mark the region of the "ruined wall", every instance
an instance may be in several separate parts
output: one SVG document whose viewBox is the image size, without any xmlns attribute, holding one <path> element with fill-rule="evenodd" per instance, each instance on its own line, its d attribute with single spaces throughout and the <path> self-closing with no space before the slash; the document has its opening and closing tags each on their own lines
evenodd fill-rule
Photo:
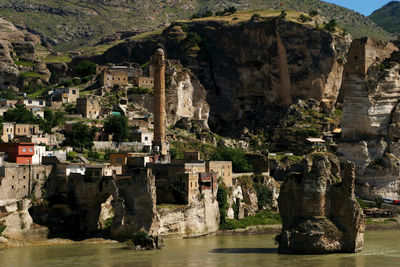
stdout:
<svg viewBox="0 0 400 267">
<path fill-rule="evenodd" d="M 43 193 L 42 188 L 52 170 L 52 166 L 32 165 L 10 165 L 1 167 L 1 172 L 5 174 L 0 178 L 0 200 L 15 199 L 21 199 L 25 197 L 33 197 L 39 199 L 43 198 Z"/>
</svg>

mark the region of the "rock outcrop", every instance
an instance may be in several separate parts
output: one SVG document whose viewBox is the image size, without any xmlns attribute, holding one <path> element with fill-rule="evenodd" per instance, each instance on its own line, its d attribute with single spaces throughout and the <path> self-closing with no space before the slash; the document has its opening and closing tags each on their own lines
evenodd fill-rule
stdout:
<svg viewBox="0 0 400 267">
<path fill-rule="evenodd" d="M 168 236 L 189 237 L 193 237 L 213 233 L 219 230 L 219 212 L 218 203 L 214 196 L 209 192 L 204 192 L 204 197 L 187 206 L 173 210 L 167 208 L 159 210 L 160 218 L 160 226 L 158 230 L 158 234 Z"/>
<path fill-rule="evenodd" d="M 393 44 L 374 41 L 367 39 L 362 39 L 354 41 L 349 56 L 349 66 L 345 67 L 344 91 L 344 107 L 342 124 L 343 132 L 343 141 L 339 146 L 338 151 L 344 159 L 355 162 L 357 167 L 356 173 L 357 179 L 357 193 L 360 197 L 373 200 L 383 197 L 395 199 L 400 199 L 400 168 L 398 164 L 400 159 L 399 140 L 399 125 L 400 71 L 400 58 L 398 50 Z"/>
<path fill-rule="evenodd" d="M 349 40 L 310 26 L 274 17 L 256 21 L 252 20 L 238 23 L 230 23 L 222 20 L 196 21 L 184 23 L 174 23 L 161 34 L 153 36 L 149 39 L 138 41 L 127 41 L 110 49 L 101 56 L 93 59 L 99 63 L 113 62 L 117 63 L 132 60 L 144 63 L 160 42 L 164 44 L 168 58 L 178 59 L 196 75 L 207 90 L 207 101 L 210 106 L 210 126 L 215 131 L 223 132 L 229 129 L 249 125 L 255 120 L 254 127 L 270 123 L 271 119 L 266 110 L 273 107 L 287 107 L 300 98 L 304 99 L 313 98 L 331 109 L 336 100 L 341 85 L 344 63 L 343 59 L 349 46 Z"/>
<path fill-rule="evenodd" d="M 12 23 L 0 18 L 0 89 L 7 89 L 11 88 L 15 89 L 18 86 L 26 85 L 33 82 L 36 83 L 48 82 L 50 77 L 50 72 L 47 70 L 46 65 L 36 59 L 35 45 L 40 44 L 40 38 L 32 34 L 18 30 Z M 33 71 L 36 74 L 32 75 Z"/>
<path fill-rule="evenodd" d="M 191 71 L 182 67 L 178 62 L 171 62 L 169 60 L 166 70 L 166 104 L 167 124 L 168 126 L 173 125 L 181 119 L 186 119 L 190 122 L 198 123 L 203 129 L 208 129 L 209 106 L 206 100 L 206 91 L 201 83 Z M 136 115 L 151 114 L 153 113 L 153 95 L 148 94 L 144 95 L 131 95 L 129 97 L 134 106 L 130 116 L 135 117 Z"/>
<path fill-rule="evenodd" d="M 282 234 L 276 237 L 279 244 L 278 252 L 283 253 L 308 254 L 319 254 L 341 252 L 357 252 L 361 250 L 363 245 L 363 235 L 365 228 L 365 217 L 361 208 L 356 200 L 354 192 L 355 184 L 355 163 L 343 162 L 343 176 L 341 176 L 341 166 L 338 159 L 333 155 L 326 153 L 314 153 L 307 156 L 302 162 L 303 171 L 288 178 L 281 187 L 279 199 L 279 209 L 282 219 Z"/>
</svg>

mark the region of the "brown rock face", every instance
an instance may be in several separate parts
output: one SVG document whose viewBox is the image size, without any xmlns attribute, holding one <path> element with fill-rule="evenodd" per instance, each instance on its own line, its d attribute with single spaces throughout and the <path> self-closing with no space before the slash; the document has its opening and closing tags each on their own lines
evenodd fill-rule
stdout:
<svg viewBox="0 0 400 267">
<path fill-rule="evenodd" d="M 361 208 L 355 198 L 354 190 L 355 172 L 355 163 L 347 162 L 343 163 L 343 175 L 342 179 L 339 160 L 333 155 L 326 153 L 312 153 L 302 161 L 303 170 L 301 174 L 295 175 L 287 179 L 280 189 L 280 195 L 278 201 L 283 224 L 281 235 L 277 236 L 279 243 L 279 253 L 309 254 L 320 254 L 342 252 L 360 252 L 363 245 L 363 235 L 365 228 L 365 217 Z"/>
<path fill-rule="evenodd" d="M 155 49 L 158 43 L 163 43 L 168 58 L 178 59 L 196 75 L 207 90 L 207 101 L 210 106 L 210 127 L 220 132 L 230 129 L 249 125 L 255 120 L 254 128 L 271 122 L 270 116 L 266 114 L 266 109 L 273 107 L 286 107 L 296 102 L 300 98 L 304 99 L 313 98 L 330 107 L 336 102 L 342 80 L 343 62 L 342 58 L 345 54 L 349 45 L 347 40 L 333 35 L 324 30 L 301 24 L 276 18 L 270 18 L 262 21 L 248 21 L 235 24 L 221 21 L 194 21 L 186 23 L 174 23 L 161 34 L 148 40 L 125 42 L 109 50 L 102 56 L 92 59 L 100 63 L 133 60 L 145 63 L 150 55 L 151 49 Z M 260 118 L 256 118 L 258 113 Z"/>
</svg>

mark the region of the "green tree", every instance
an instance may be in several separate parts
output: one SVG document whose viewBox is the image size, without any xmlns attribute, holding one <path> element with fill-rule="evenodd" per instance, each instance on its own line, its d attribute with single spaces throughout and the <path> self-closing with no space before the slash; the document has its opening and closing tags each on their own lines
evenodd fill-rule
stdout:
<svg viewBox="0 0 400 267">
<path fill-rule="evenodd" d="M 40 127 L 43 131 L 47 133 L 51 133 L 51 129 L 57 126 L 58 126 L 64 122 L 64 112 L 63 112 L 60 110 L 58 110 L 54 112 L 52 110 L 46 109 L 44 111 L 44 120 L 41 121 L 41 123 Z"/>
<path fill-rule="evenodd" d="M 222 185 L 219 185 L 217 193 L 217 200 L 219 208 L 220 216 L 220 225 L 223 226 L 226 222 L 226 220 L 228 205 L 227 199 L 228 197 L 227 191 L 224 185 L 220 184 Z"/>
<path fill-rule="evenodd" d="M 107 118 L 104 125 L 104 129 L 106 133 L 111 134 L 112 134 L 113 138 L 113 141 L 117 142 L 121 142 L 126 140 L 128 138 L 129 128 L 128 120 L 126 116 L 112 115 Z"/>
<path fill-rule="evenodd" d="M 287 14 L 285 10 L 282 10 L 279 16 L 281 19 L 285 19 L 287 15 Z"/>
<path fill-rule="evenodd" d="M 26 109 L 24 105 L 22 104 L 17 103 L 14 108 L 10 109 L 6 112 L 4 114 L 4 121 L 9 122 L 32 124 L 40 123 L 41 119 L 34 115 L 30 110 Z"/>
<path fill-rule="evenodd" d="M 75 76 L 76 75 L 83 77 L 96 74 L 96 66 L 94 62 L 87 60 L 82 60 L 74 69 Z"/>
<path fill-rule="evenodd" d="M 211 156 L 212 161 L 213 160 L 222 161 L 232 161 L 233 169 L 233 171 L 239 173 L 244 172 L 248 172 L 252 171 L 252 166 L 247 162 L 244 151 L 243 150 L 238 148 L 222 147 L 218 147 L 217 151 Z"/>
<path fill-rule="evenodd" d="M 311 10 L 309 13 L 310 16 L 313 17 L 317 15 L 318 15 L 318 11 L 314 10 Z"/>
<path fill-rule="evenodd" d="M 93 146 L 93 139 L 96 131 L 95 127 L 90 128 L 90 127 L 86 125 L 81 122 L 77 122 L 79 123 L 74 124 L 71 130 L 65 133 L 65 138 L 64 145 L 71 146 L 75 148 L 80 148 L 81 152 L 83 152 L 83 149 L 91 149 Z"/>
</svg>

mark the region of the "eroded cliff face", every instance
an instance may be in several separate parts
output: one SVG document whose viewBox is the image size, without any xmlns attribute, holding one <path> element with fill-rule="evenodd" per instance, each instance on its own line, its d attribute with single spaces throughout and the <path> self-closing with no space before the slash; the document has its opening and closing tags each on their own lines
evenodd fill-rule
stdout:
<svg viewBox="0 0 400 267">
<path fill-rule="evenodd" d="M 346 75 L 344 82 L 345 93 L 343 119 L 342 124 L 344 142 L 339 145 L 338 152 L 346 159 L 355 162 L 357 166 L 357 194 L 364 198 L 373 199 L 384 197 L 395 199 L 400 199 L 400 168 L 398 164 L 400 159 L 399 140 L 399 118 L 400 78 L 400 59 L 399 52 L 391 53 L 397 49 L 391 44 L 385 48 L 388 59 L 375 57 L 373 61 L 365 65 L 365 71 L 355 71 Z M 378 44 L 373 47 L 367 48 L 367 54 L 372 55 L 378 55 L 374 50 L 382 50 L 382 45 Z M 356 56 L 350 53 L 349 57 Z"/>
<path fill-rule="evenodd" d="M 187 206 L 172 211 L 168 209 L 162 209 L 159 211 L 160 217 L 160 226 L 158 230 L 158 234 L 167 236 L 184 237 L 192 237 L 218 232 L 219 224 L 219 212 L 218 203 L 214 196 L 209 192 L 204 192 L 204 197 Z"/>
<path fill-rule="evenodd" d="M 175 123 L 183 118 L 200 122 L 200 123 L 204 129 L 208 129 L 208 120 L 210 108 L 206 100 L 206 90 L 194 74 L 189 70 L 182 67 L 179 63 L 175 62 L 175 64 L 169 63 L 166 69 L 166 104 L 167 126 L 174 125 Z M 153 95 L 147 94 L 145 95 L 131 95 L 130 98 L 134 106 L 132 113 L 127 115 L 134 117 L 137 115 L 152 114 L 153 112 Z"/>
<path fill-rule="evenodd" d="M 282 218 L 282 234 L 276 237 L 279 244 L 278 252 L 283 253 L 310 254 L 319 254 L 341 252 L 357 252 L 361 250 L 363 245 L 363 235 L 365 228 L 365 217 L 361 208 L 356 200 L 354 191 L 355 187 L 355 163 L 343 162 L 343 177 L 341 173 L 341 166 L 338 159 L 333 155 L 326 153 L 313 153 L 306 157 L 302 163 L 303 170 L 298 174 L 294 174 L 285 181 L 281 188 L 280 195 L 278 200 L 280 213 Z"/>
<path fill-rule="evenodd" d="M 330 107 L 335 103 L 341 86 L 344 57 L 349 45 L 349 40 L 331 34 L 326 31 L 309 26 L 277 18 L 266 18 L 259 21 L 248 21 L 235 24 L 222 21 L 196 21 L 184 23 L 174 23 L 161 34 L 142 41 L 133 41 L 125 42 L 109 50 L 103 56 L 93 59 L 100 63 L 131 61 L 146 62 L 150 54 L 160 43 L 164 45 L 168 58 L 179 59 L 185 67 L 190 68 L 207 90 L 207 101 L 210 106 L 210 125 L 214 130 L 223 131 L 235 125 L 236 129 L 242 124 L 249 125 L 252 121 L 257 120 L 257 126 L 272 122 L 265 111 L 273 106 L 286 107 L 300 98 L 314 98 Z"/>
<path fill-rule="evenodd" d="M 22 73 L 36 72 L 41 78 L 35 77 L 35 83 L 38 79 L 42 82 L 48 82 L 50 77 L 50 73 L 45 64 L 36 59 L 35 46 L 41 42 L 40 37 L 29 33 L 18 30 L 13 24 L 1 18 L 0 19 L 0 89 L 5 89 L 11 86 L 17 88 L 14 86 L 27 84 L 31 81 L 24 76 L 25 80 L 20 78 Z"/>
</svg>

